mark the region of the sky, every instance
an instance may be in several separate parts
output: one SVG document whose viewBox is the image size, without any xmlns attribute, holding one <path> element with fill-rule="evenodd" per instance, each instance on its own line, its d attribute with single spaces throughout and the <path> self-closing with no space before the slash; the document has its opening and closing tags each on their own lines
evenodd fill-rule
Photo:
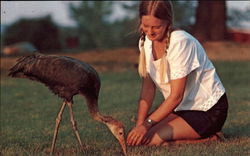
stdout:
<svg viewBox="0 0 250 156">
<path fill-rule="evenodd" d="M 50 14 L 52 15 L 52 19 L 57 22 L 56 23 L 67 26 L 71 26 L 74 25 L 74 21 L 71 19 L 68 11 L 67 4 L 70 2 L 62 1 L 1 1 L 1 24 L 10 24 L 22 17 L 30 18 L 44 16 Z"/>
<path fill-rule="evenodd" d="M 13 23 L 15 21 L 23 17 L 30 18 L 48 15 L 49 13 L 52 17 L 52 18 L 57 24 L 65 26 L 74 26 L 75 24 L 74 20 L 70 17 L 69 7 L 69 3 L 73 3 L 77 4 L 81 1 L 1 1 L 1 24 L 5 24 L 4 25 Z M 112 16 L 113 20 L 120 17 L 124 15 L 124 13 L 120 11 L 120 10 L 119 6 L 115 6 L 116 13 Z"/>
<path fill-rule="evenodd" d="M 26 1 L 1 1 L 1 25 L 6 25 L 10 24 L 23 17 L 28 18 L 38 17 L 43 16 L 50 14 L 51 14 L 53 20 L 58 24 L 64 26 L 74 26 L 75 24 L 74 20 L 70 17 L 68 6 L 69 3 L 79 3 L 79 1 Z M 227 1 L 227 4 L 226 2 L 228 8 L 236 8 L 242 10 L 246 9 L 247 6 L 250 7 L 250 1 Z M 119 7 L 114 8 L 116 9 L 115 13 L 113 16 L 114 19 L 124 16 L 124 12 L 120 11 Z"/>
</svg>

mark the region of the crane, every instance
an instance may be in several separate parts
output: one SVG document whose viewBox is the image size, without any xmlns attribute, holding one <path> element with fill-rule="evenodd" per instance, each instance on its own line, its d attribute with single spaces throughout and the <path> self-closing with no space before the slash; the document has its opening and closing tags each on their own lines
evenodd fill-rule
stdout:
<svg viewBox="0 0 250 156">
<path fill-rule="evenodd" d="M 100 88 L 101 84 L 99 76 L 95 69 L 88 64 L 79 60 L 69 57 L 65 56 L 49 55 L 45 55 L 37 52 L 32 54 L 22 57 L 18 59 L 15 65 L 10 68 L 8 76 L 16 78 L 24 78 L 39 82 L 43 84 L 49 88 L 54 94 L 63 99 L 62 105 L 57 115 L 53 138 L 51 147 L 50 154 L 53 154 L 57 138 L 58 131 L 64 110 L 66 105 L 68 106 L 70 115 L 70 120 L 72 124 L 72 127 L 81 148 L 82 149 L 83 145 L 77 128 L 77 124 L 75 120 L 72 108 L 73 102 L 73 96 L 78 94 L 85 97 L 88 108 L 90 114 L 93 119 L 106 125 L 108 128 L 119 142 L 122 148 L 124 154 L 126 155 L 126 148 L 124 126 L 121 122 L 117 120 L 110 116 L 105 116 L 100 113 L 98 107 L 98 100 Z"/>
</svg>

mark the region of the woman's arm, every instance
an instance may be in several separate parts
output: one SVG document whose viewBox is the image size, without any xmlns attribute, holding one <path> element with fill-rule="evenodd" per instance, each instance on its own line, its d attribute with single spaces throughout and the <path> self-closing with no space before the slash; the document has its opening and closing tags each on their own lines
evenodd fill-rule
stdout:
<svg viewBox="0 0 250 156">
<path fill-rule="evenodd" d="M 145 128 L 142 124 L 146 118 L 148 114 L 149 109 L 151 108 L 152 104 L 155 94 L 155 85 L 149 75 L 147 77 L 143 79 L 141 93 L 140 99 L 138 105 L 138 114 L 136 126 L 129 132 L 127 139 L 127 144 L 132 146 L 140 144 L 142 139 L 146 133 L 147 131 L 146 126 Z"/>
<path fill-rule="evenodd" d="M 168 98 L 149 116 L 149 120 L 150 119 L 154 121 L 158 122 L 160 121 L 171 113 L 179 104 L 182 100 L 184 93 L 186 82 L 187 76 L 179 79 L 173 80 L 170 81 L 171 92 Z"/>
<path fill-rule="evenodd" d="M 143 79 L 142 85 L 140 98 L 138 104 L 138 113 L 136 126 L 141 125 L 144 121 L 148 115 L 148 112 L 152 105 L 155 95 L 156 86 L 155 85 L 150 76 L 149 75 Z"/>
</svg>

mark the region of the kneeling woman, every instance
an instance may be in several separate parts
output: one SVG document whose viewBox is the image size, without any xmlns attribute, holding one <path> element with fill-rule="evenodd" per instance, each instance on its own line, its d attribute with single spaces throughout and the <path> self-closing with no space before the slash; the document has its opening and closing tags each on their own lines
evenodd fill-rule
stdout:
<svg viewBox="0 0 250 156">
<path fill-rule="evenodd" d="M 172 4 L 168 1 L 142 1 L 139 8 L 140 26 L 141 35 L 139 43 L 140 54 L 139 67 L 139 73 L 143 78 L 141 93 L 138 108 L 138 112 L 136 126 L 129 132 L 127 140 L 128 145 L 140 145 L 144 144 L 151 145 L 160 145 L 169 141 L 188 140 L 195 140 L 205 138 L 212 136 L 221 130 L 223 126 L 227 116 L 228 105 L 225 90 L 215 70 L 215 68 L 209 59 L 200 43 L 190 34 L 182 30 L 174 30 L 172 27 L 173 21 L 172 16 Z M 154 99 L 156 88 L 159 88 L 165 99 L 156 110 L 151 113 L 149 111 L 152 105 Z"/>
</svg>

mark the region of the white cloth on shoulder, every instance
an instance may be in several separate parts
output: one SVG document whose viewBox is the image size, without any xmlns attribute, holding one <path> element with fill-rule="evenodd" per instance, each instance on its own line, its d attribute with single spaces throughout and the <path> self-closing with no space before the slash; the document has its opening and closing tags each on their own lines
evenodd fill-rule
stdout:
<svg viewBox="0 0 250 156">
<path fill-rule="evenodd" d="M 182 30 L 172 31 L 171 35 L 169 49 L 167 50 L 167 54 L 165 58 L 154 60 L 152 52 L 152 42 L 146 37 L 144 44 L 145 53 L 146 59 L 146 69 L 152 79 L 156 85 L 162 93 L 165 99 L 170 95 L 170 86 L 169 81 L 177 79 L 182 78 L 188 75 L 183 100 L 175 110 L 175 111 L 182 110 L 195 110 L 206 111 L 216 104 L 219 99 L 226 92 L 218 76 L 212 63 L 208 58 L 205 51 L 201 45 L 193 36 L 186 32 Z M 160 65 L 161 59 L 166 59 L 166 72 L 167 74 L 163 82 L 160 81 Z"/>
</svg>

